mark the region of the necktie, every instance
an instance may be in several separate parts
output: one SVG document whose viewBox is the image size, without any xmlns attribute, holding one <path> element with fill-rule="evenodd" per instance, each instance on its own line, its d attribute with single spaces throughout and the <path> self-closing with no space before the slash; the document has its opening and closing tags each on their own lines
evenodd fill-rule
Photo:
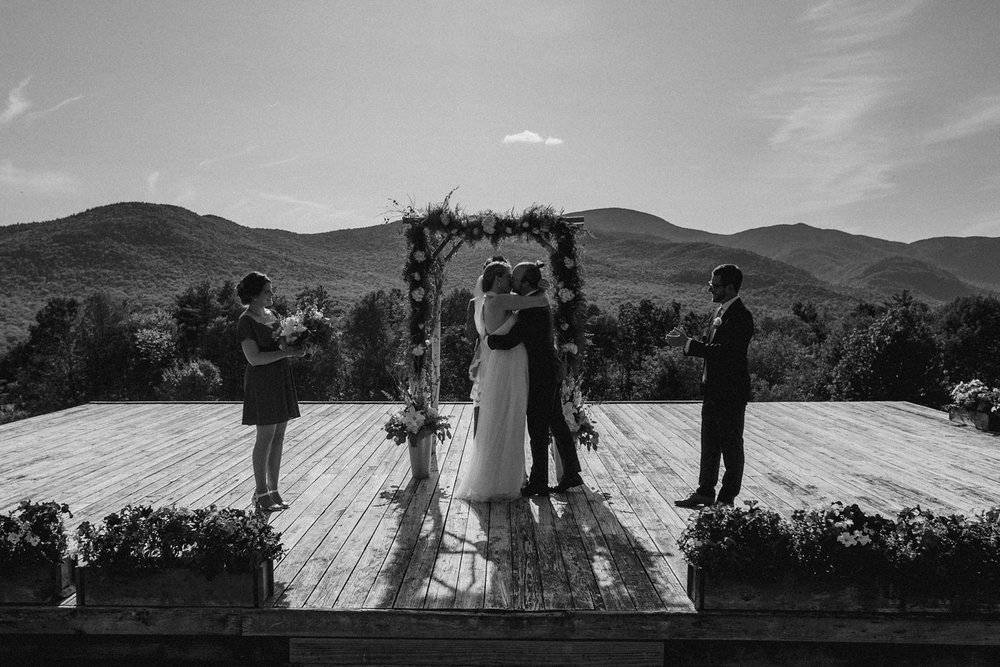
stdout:
<svg viewBox="0 0 1000 667">
<path fill-rule="evenodd" d="M 711 343 L 714 337 L 717 328 L 715 322 L 719 317 L 720 319 L 723 310 L 721 305 L 717 310 L 710 325 L 707 337 L 707 342 Z M 702 383 L 705 384 L 707 381 L 707 360 L 703 367 Z"/>
<path fill-rule="evenodd" d="M 723 310 L 721 306 L 717 310 L 713 318 L 712 322 L 710 326 L 708 338 L 708 342 L 711 342 L 714 337 L 717 327 L 715 322 L 721 317 Z"/>
</svg>

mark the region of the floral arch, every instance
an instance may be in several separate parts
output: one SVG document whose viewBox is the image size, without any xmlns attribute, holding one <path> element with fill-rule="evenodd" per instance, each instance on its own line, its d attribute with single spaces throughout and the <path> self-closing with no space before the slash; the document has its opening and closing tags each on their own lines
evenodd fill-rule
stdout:
<svg viewBox="0 0 1000 667">
<path fill-rule="evenodd" d="M 402 210 L 403 230 L 407 243 L 404 271 L 410 309 L 408 324 L 409 348 L 409 388 L 412 399 L 422 406 L 437 408 L 440 385 L 440 317 L 445 264 L 461 246 L 486 241 L 495 247 L 503 239 L 534 241 L 549 251 L 549 266 L 554 293 L 553 317 L 558 351 L 565 373 L 562 389 L 563 411 L 570 429 L 579 442 L 589 449 L 597 446 L 598 436 L 585 405 L 580 387 L 586 305 L 578 255 L 577 236 L 582 229 L 583 219 L 565 217 L 550 206 L 535 205 L 525 210 L 520 216 L 489 211 L 467 214 L 450 206 L 450 192 L 443 202 L 419 211 L 410 206 Z"/>
</svg>

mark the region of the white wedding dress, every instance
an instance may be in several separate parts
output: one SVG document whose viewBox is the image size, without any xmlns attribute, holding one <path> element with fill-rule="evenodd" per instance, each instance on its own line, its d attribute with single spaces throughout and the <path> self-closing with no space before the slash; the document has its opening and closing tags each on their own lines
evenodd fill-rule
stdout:
<svg viewBox="0 0 1000 667">
<path fill-rule="evenodd" d="M 481 337 L 478 387 L 480 412 L 475 440 L 465 451 L 455 492 L 456 497 L 471 500 L 487 500 L 520 497 L 520 490 L 525 481 L 525 445 L 528 380 L 527 353 L 523 343 L 509 350 L 491 350 L 485 341 L 485 337 Z M 492 333 L 503 334 L 509 332 L 517 317 L 512 314 Z M 483 319 L 476 317 L 477 328 Z"/>
</svg>

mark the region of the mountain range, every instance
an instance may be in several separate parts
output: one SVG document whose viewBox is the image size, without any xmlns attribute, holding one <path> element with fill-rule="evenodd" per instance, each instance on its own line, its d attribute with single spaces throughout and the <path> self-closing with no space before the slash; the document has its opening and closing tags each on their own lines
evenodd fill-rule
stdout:
<svg viewBox="0 0 1000 667">
<path fill-rule="evenodd" d="M 146 203 L 120 203 L 95 208 L 62 219 L 0 226 L 0 283 L 7 298 L 0 322 L 0 354 L 25 336 L 37 310 L 52 296 L 84 297 L 103 290 L 141 307 L 169 307 L 174 295 L 199 282 L 235 281 L 250 270 L 266 271 L 279 292 L 292 296 L 305 286 L 324 285 L 342 309 L 367 291 L 402 287 L 402 259 L 405 249 L 399 223 L 313 234 L 245 227 L 215 215 L 201 215 L 177 206 Z M 832 311 L 845 310 L 862 300 L 881 302 L 904 289 L 932 305 L 965 295 L 1000 292 L 1000 237 L 943 237 L 904 243 L 797 224 L 768 226 L 725 235 L 676 226 L 657 216 L 624 208 L 605 208 L 565 213 L 583 217 L 585 232 L 579 238 L 587 301 L 614 313 L 622 301 L 650 298 L 659 303 L 680 302 L 685 309 L 705 309 L 709 302 L 706 286 L 712 266 L 731 261 L 745 269 L 744 299 L 763 314 L 787 314 L 794 301 L 811 301 Z M 448 263 L 446 289 L 472 286 L 484 258 L 495 252 L 486 244 L 461 248 Z M 544 259 L 547 252 L 535 244 L 511 242 L 497 249 L 513 260 Z"/>
</svg>

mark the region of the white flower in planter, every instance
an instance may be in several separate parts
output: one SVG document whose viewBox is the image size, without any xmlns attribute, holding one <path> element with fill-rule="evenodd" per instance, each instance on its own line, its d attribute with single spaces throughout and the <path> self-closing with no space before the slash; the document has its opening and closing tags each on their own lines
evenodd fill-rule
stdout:
<svg viewBox="0 0 1000 667">
<path fill-rule="evenodd" d="M 491 235 L 495 232 L 496 222 L 496 218 L 492 215 L 487 215 L 482 222 L 482 226 L 483 230 L 486 234 Z"/>
<path fill-rule="evenodd" d="M 418 250 L 413 252 L 412 256 L 414 260 L 418 262 L 423 262 L 426 258 L 426 254 L 422 251 Z"/>
<path fill-rule="evenodd" d="M 413 300 L 418 302 L 422 301 L 425 295 L 425 291 L 422 287 L 418 287 L 411 292 L 411 296 Z"/>
<path fill-rule="evenodd" d="M 572 300 L 575 295 L 573 291 L 566 288 L 561 288 L 558 292 L 559 299 L 563 302 L 568 302 Z"/>
</svg>

